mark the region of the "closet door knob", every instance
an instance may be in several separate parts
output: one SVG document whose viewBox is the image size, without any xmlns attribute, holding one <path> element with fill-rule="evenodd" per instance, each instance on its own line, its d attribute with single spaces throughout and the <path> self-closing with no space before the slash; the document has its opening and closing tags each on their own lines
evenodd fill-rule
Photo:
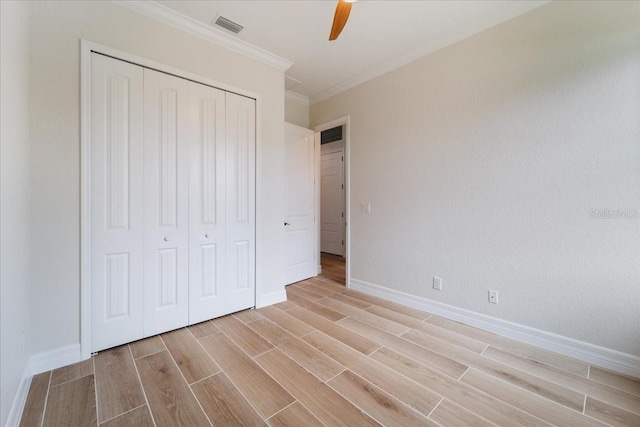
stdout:
<svg viewBox="0 0 640 427">
<path fill-rule="evenodd" d="M 164 237 L 164 239 L 162 240 L 166 241 L 164 242 L 169 241 L 169 237 Z"/>
<path fill-rule="evenodd" d="M 211 236 L 208 234 L 209 233 L 205 234 L 205 238 L 209 238 Z"/>
</svg>

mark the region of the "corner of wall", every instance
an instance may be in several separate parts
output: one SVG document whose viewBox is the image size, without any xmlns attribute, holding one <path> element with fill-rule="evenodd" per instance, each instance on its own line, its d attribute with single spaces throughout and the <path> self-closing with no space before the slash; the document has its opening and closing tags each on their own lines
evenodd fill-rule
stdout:
<svg viewBox="0 0 640 427">
<path fill-rule="evenodd" d="M 81 347 L 79 343 L 32 355 L 30 361 L 30 374 L 37 374 L 72 364 L 82 360 Z"/>
<path fill-rule="evenodd" d="M 283 288 L 282 290 L 264 294 L 257 296 L 256 301 L 256 308 L 260 308 L 282 302 L 286 301 L 287 299 L 286 291 Z"/>
<path fill-rule="evenodd" d="M 27 365 L 25 369 L 10 409 L 7 421 L 5 425 L 7 427 L 18 427 L 19 425 L 26 402 L 32 378 L 29 365 Z"/>
<path fill-rule="evenodd" d="M 0 425 L 18 425 L 30 384 L 29 350 L 30 334 L 30 279 L 31 275 L 30 260 L 30 186 L 29 173 L 30 137 L 29 133 L 30 23 L 31 4 L 27 2 L 0 2 L 1 32 L 0 40 L 2 53 L 1 68 L 0 100 L 2 113 L 0 120 L 0 160 L 0 186 L 1 190 L 0 213 L 0 260 L 1 326 L 0 385 L 1 389 L 0 414 Z"/>
<path fill-rule="evenodd" d="M 291 123 L 305 128 L 309 128 L 309 120 L 310 116 L 309 111 L 309 100 L 305 97 L 289 91 L 285 91 L 285 122 Z"/>
</svg>

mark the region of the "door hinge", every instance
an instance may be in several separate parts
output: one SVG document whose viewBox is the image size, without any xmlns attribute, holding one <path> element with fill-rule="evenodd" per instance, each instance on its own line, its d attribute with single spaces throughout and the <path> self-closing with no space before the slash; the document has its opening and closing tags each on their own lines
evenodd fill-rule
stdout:
<svg viewBox="0 0 640 427">
<path fill-rule="evenodd" d="M 344 218 L 344 212 L 342 212 L 342 218 Z"/>
<path fill-rule="evenodd" d="M 341 187 L 342 187 L 343 190 L 344 188 L 344 184 L 343 183 Z"/>
<path fill-rule="evenodd" d="M 342 161 L 344 161 L 344 157 L 342 157 Z"/>
<path fill-rule="evenodd" d="M 344 247 L 344 240 L 342 240 L 342 244 Z"/>
</svg>

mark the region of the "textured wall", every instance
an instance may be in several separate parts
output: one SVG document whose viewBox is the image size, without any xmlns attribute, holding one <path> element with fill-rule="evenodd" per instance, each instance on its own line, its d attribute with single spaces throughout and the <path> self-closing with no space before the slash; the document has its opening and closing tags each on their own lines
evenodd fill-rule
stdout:
<svg viewBox="0 0 640 427">
<path fill-rule="evenodd" d="M 261 227 L 257 236 L 258 251 L 258 278 L 264 294 L 283 290 L 282 223 L 284 199 L 283 181 L 284 99 L 284 76 L 282 71 L 242 55 L 226 50 L 207 41 L 110 2 L 33 2 L 31 26 L 31 129 L 33 148 L 31 167 L 32 172 L 33 282 L 33 338 L 34 354 L 79 342 L 80 284 L 80 38 L 85 39 L 184 70 L 259 94 L 262 101 L 260 136 L 263 140 L 258 148 L 260 205 L 262 209 L 258 221 Z"/>
<path fill-rule="evenodd" d="M 309 128 L 309 106 L 302 103 L 294 100 L 290 100 L 285 98 L 285 121 L 305 128 Z"/>
<path fill-rule="evenodd" d="M 640 352 L 640 218 L 595 219 L 592 210 L 640 210 L 640 2 L 554 2 L 439 51 L 311 107 L 311 126 L 350 114 L 351 120 L 351 276 L 360 280 L 638 356 Z M 499 290 L 499 306 L 487 303 L 487 289 Z M 432 276 L 443 277 L 445 287 L 440 292 L 432 289 Z M 359 203 L 371 202 L 372 214 L 360 214 Z"/>
<path fill-rule="evenodd" d="M 30 352 L 29 341 L 30 318 L 29 313 L 29 234 L 29 64 L 29 3 L 2 1 L 0 5 L 1 26 L 0 43 L 0 94 L 1 100 L 0 115 L 0 306 L 1 319 L 0 324 L 0 425 L 5 426 L 19 385 L 28 364 Z"/>
</svg>

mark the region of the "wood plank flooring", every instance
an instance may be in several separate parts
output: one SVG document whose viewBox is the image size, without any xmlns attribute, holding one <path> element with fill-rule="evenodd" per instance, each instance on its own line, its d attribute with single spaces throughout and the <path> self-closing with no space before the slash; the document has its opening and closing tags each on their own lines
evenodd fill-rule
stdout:
<svg viewBox="0 0 640 427">
<path fill-rule="evenodd" d="M 321 255 L 322 277 L 323 276 L 341 284 L 345 284 L 345 258 L 339 256 L 326 253 L 322 252 Z"/>
<path fill-rule="evenodd" d="M 323 256 L 325 275 L 288 286 L 289 301 L 256 310 L 249 310 L 105 351 L 87 361 L 34 376 L 21 422 L 22 426 L 238 426 L 354 426 L 375 425 L 398 426 L 640 426 L 640 380 L 622 375 L 557 354 L 345 288 L 339 280 L 344 277 L 344 263 L 337 257 Z"/>
</svg>

